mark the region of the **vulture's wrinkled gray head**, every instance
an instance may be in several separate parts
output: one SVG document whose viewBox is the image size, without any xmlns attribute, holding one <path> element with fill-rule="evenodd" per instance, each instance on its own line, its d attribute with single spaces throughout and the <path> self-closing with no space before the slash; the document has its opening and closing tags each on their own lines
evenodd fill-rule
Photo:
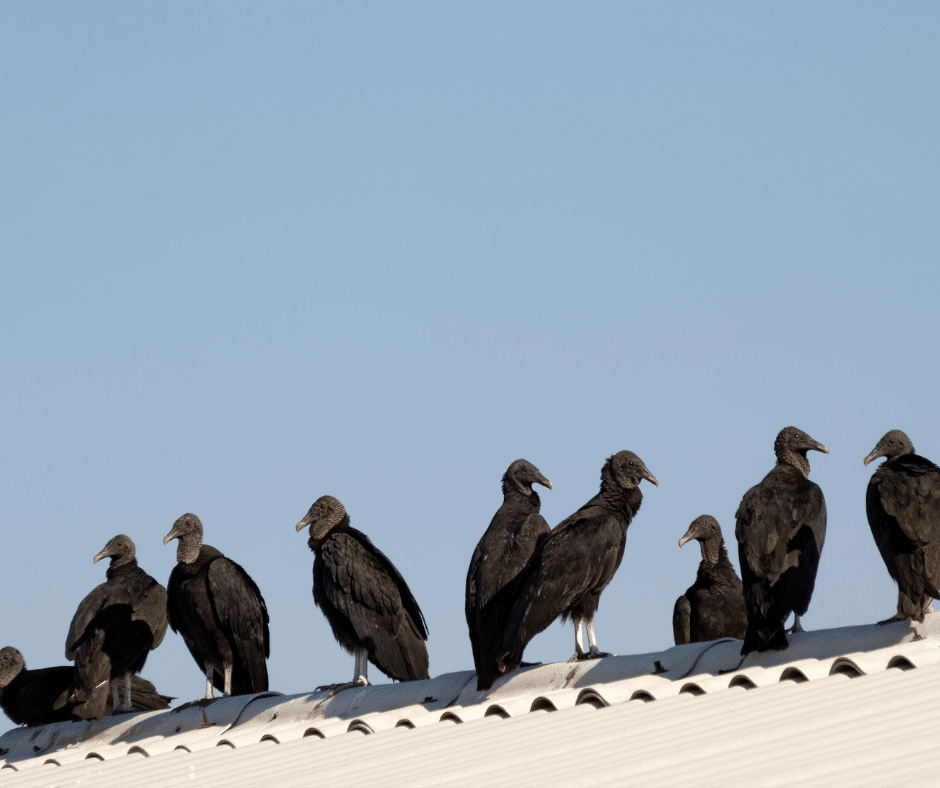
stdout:
<svg viewBox="0 0 940 788">
<path fill-rule="evenodd" d="M 653 476 L 639 457 L 631 451 L 623 450 L 608 458 L 602 469 L 601 476 L 602 482 L 612 482 L 618 486 L 627 489 L 638 487 L 641 480 L 645 479 L 659 487 L 659 481 Z"/>
<path fill-rule="evenodd" d="M 15 647 L 9 646 L 0 650 L 0 688 L 6 688 L 25 668 L 25 662 L 21 653 Z"/>
<path fill-rule="evenodd" d="M 680 548 L 693 539 L 702 541 L 716 537 L 721 538 L 721 531 L 718 521 L 713 517 L 709 515 L 702 515 L 693 520 L 686 533 L 679 540 L 678 544 Z"/>
<path fill-rule="evenodd" d="M 123 534 L 119 534 L 108 541 L 103 550 L 96 554 L 93 559 L 94 564 L 105 558 L 111 557 L 111 567 L 124 565 L 135 559 L 136 555 L 136 547 L 131 538 Z"/>
<path fill-rule="evenodd" d="M 195 561 L 199 554 L 203 538 L 203 527 L 199 518 L 195 514 L 187 513 L 178 518 L 175 522 L 170 532 L 163 539 L 164 546 L 174 539 L 180 540 L 177 552 L 178 561 L 185 563 L 191 563 Z"/>
<path fill-rule="evenodd" d="M 504 495 L 511 489 L 516 489 L 526 495 L 533 495 L 532 484 L 540 484 L 551 490 L 553 485 L 533 464 L 524 459 L 519 459 L 511 463 L 502 479 L 502 488 Z"/>
<path fill-rule="evenodd" d="M 805 432 L 797 428 L 790 426 L 780 431 L 775 439 L 774 448 L 775 454 L 779 460 L 791 453 L 798 453 L 804 455 L 811 449 L 825 454 L 829 454 L 828 448 L 811 437 Z"/>
<path fill-rule="evenodd" d="M 346 518 L 346 511 L 342 503 L 333 496 L 325 495 L 316 500 L 308 511 L 307 515 L 296 525 L 296 530 L 300 531 L 309 525 L 310 541 L 319 543 L 335 528 Z"/>
<path fill-rule="evenodd" d="M 780 431 L 775 439 L 774 450 L 778 463 L 795 467 L 801 471 L 804 476 L 808 478 L 810 470 L 810 465 L 806 453 L 811 450 L 818 451 L 825 454 L 829 454 L 829 449 L 798 428 L 790 426 Z"/>
<path fill-rule="evenodd" d="M 889 461 L 893 460 L 905 455 L 914 453 L 914 448 L 908 436 L 902 430 L 891 430 L 881 438 L 871 453 L 866 456 L 863 461 L 866 466 L 871 462 L 879 457 L 884 457 Z"/>
</svg>

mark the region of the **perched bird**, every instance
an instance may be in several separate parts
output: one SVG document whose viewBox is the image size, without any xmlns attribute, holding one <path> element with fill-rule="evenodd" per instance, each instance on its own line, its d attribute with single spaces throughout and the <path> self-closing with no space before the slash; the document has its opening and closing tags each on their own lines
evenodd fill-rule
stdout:
<svg viewBox="0 0 940 788">
<path fill-rule="evenodd" d="M 163 586 L 137 565 L 135 544 L 127 535 L 114 536 L 93 559 L 96 563 L 104 558 L 111 558 L 106 581 L 91 591 L 80 604 L 72 619 L 65 646 L 66 658 L 75 661 L 75 714 L 84 719 L 100 719 L 107 713 L 109 686 L 112 692 L 111 702 L 114 709 L 119 709 L 117 685 L 112 685 L 113 679 L 124 679 L 124 704 L 119 708 L 124 711 L 132 711 L 132 675 L 141 672 L 150 651 L 161 644 L 167 628 L 167 593 Z"/>
<path fill-rule="evenodd" d="M 269 617 L 265 603 L 256 584 L 242 567 L 211 546 L 203 544 L 203 525 L 196 515 L 188 513 L 178 518 L 164 540 L 164 544 L 179 538 L 176 567 L 172 570 L 168 586 L 167 611 L 171 628 L 180 634 L 200 669 L 205 671 L 207 700 L 213 698 L 213 686 L 229 696 L 264 692 L 268 690 L 266 659 L 270 654 Z"/>
<path fill-rule="evenodd" d="M 402 681 L 429 679 L 429 660 L 425 642 L 428 632 L 424 617 L 404 579 L 389 559 L 360 531 L 350 526 L 350 519 L 342 503 L 332 496 L 322 496 L 310 508 L 307 514 L 296 526 L 297 532 L 309 526 L 308 544 L 315 557 L 313 565 L 313 595 L 315 603 L 324 613 L 340 646 L 355 657 L 353 682 L 330 687 L 334 689 L 368 685 L 367 666 L 369 661 L 390 677 Z"/>
<path fill-rule="evenodd" d="M 925 613 L 931 610 L 933 597 L 940 599 L 940 468 L 932 462 L 914 453 L 914 447 L 906 434 L 899 430 L 892 430 L 885 435 L 864 459 L 865 466 L 882 455 L 886 459 L 873 474 L 867 489 L 866 501 L 867 516 L 873 536 L 890 575 L 897 584 L 899 592 L 896 615 L 881 624 L 897 620 L 923 621 Z"/>
<path fill-rule="evenodd" d="M 747 628 L 747 621 L 742 584 L 729 559 L 717 520 L 709 515 L 702 515 L 694 520 L 678 543 L 680 548 L 692 540 L 699 540 L 702 558 L 695 582 L 676 602 L 673 615 L 673 625 L 675 644 L 702 642 L 723 638 L 743 639 Z"/>
<path fill-rule="evenodd" d="M 629 451 L 621 451 L 607 459 L 602 469 L 599 493 L 556 527 L 543 539 L 518 579 L 518 596 L 512 607 L 504 640 L 497 663 L 500 672 L 504 674 L 520 665 L 523 652 L 529 641 L 559 617 L 572 620 L 575 628 L 576 651 L 572 659 L 591 659 L 605 656 L 597 648 L 593 622 L 601 593 L 613 577 L 623 558 L 627 529 L 643 501 L 638 484 L 643 478 L 658 486 L 658 482 L 637 455 Z M 582 623 L 587 633 L 589 650 L 585 653 L 581 631 Z"/>
<path fill-rule="evenodd" d="M 17 649 L 8 646 L 0 650 L 0 707 L 14 723 L 34 726 L 81 719 L 75 714 L 74 685 L 74 668 L 70 665 L 31 670 L 27 669 L 22 655 Z M 172 697 L 160 695 L 149 681 L 136 675 L 131 677 L 133 711 L 150 711 L 168 708 Z M 111 685 L 117 689 L 119 698 L 124 688 L 123 680 L 114 680 Z M 112 693 L 104 692 L 108 702 L 105 714 L 110 714 L 113 709 L 111 705 Z"/>
<path fill-rule="evenodd" d="M 497 653 L 505 635 L 506 618 L 512 606 L 513 598 L 496 600 L 497 594 L 519 574 L 535 550 L 538 540 L 549 533 L 550 528 L 540 513 L 540 498 L 533 488 L 536 483 L 552 489 L 552 484 L 528 461 L 520 459 L 513 462 L 502 477 L 503 502 L 474 550 L 466 579 L 465 610 L 479 689 L 489 688 L 499 673 L 496 663 Z"/>
<path fill-rule="evenodd" d="M 777 436 L 774 447 L 777 463 L 764 479 L 745 493 L 736 513 L 736 533 L 748 621 L 748 626 L 741 652 L 743 656 L 753 651 L 780 650 L 788 647 L 784 626 L 791 611 L 796 615 L 792 632 L 803 632 L 799 617 L 806 613 L 812 596 L 820 557 L 826 535 L 826 506 L 821 488 L 808 479 L 810 467 L 806 452 L 813 449 L 828 455 L 829 449 L 796 427 L 785 427 Z"/>
</svg>

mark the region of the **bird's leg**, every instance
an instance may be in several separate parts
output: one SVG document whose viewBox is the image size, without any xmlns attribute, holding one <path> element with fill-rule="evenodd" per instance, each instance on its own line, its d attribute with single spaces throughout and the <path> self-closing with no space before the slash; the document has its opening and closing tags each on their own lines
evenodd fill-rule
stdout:
<svg viewBox="0 0 940 788">
<path fill-rule="evenodd" d="M 785 630 L 789 633 L 800 633 L 805 632 L 801 624 L 800 620 L 800 616 L 794 613 L 794 623 L 790 630 Z"/>
<path fill-rule="evenodd" d="M 224 664 L 224 692 L 227 697 L 231 696 L 232 673 L 233 667 L 231 664 Z"/>
<path fill-rule="evenodd" d="M 922 614 L 923 616 L 927 616 L 933 612 L 933 601 L 931 597 L 927 596 L 924 601 L 924 604 Z"/>
<path fill-rule="evenodd" d="M 207 661 L 205 668 L 206 674 L 206 693 L 205 697 L 208 701 L 214 698 L 213 685 L 213 677 L 214 669 L 211 663 Z"/>
<path fill-rule="evenodd" d="M 368 686 L 369 682 L 367 677 L 368 659 L 368 653 L 366 649 L 362 648 L 356 649 L 356 657 L 355 674 L 353 684 L 357 684 L 363 686 Z"/>
<path fill-rule="evenodd" d="M 576 652 L 569 661 L 578 661 L 584 658 L 584 651 L 581 627 L 582 622 L 580 618 L 574 618 L 573 621 L 575 632 Z"/>
<path fill-rule="evenodd" d="M 133 711 L 131 696 L 132 671 L 127 671 L 125 674 L 125 700 L 123 709 L 126 711 Z"/>
<path fill-rule="evenodd" d="M 118 682 L 112 682 L 112 701 L 113 711 L 117 711 L 122 708 L 119 701 L 119 697 Z"/>
<path fill-rule="evenodd" d="M 364 648 L 356 648 L 354 651 L 354 676 L 351 682 L 317 686 L 316 691 L 329 691 L 328 699 L 341 691 L 352 688 L 357 688 L 370 685 L 367 677 L 368 655 L 368 651 Z"/>
<path fill-rule="evenodd" d="M 588 653 L 589 658 L 602 658 L 612 655 L 608 653 L 599 651 L 596 642 L 596 637 L 593 626 L 593 620 L 585 620 L 585 628 L 588 636 L 589 654 Z"/>
</svg>

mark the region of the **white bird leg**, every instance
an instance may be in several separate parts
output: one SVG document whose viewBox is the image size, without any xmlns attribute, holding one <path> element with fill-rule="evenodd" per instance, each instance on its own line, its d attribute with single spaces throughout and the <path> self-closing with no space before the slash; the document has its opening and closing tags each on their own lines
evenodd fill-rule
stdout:
<svg viewBox="0 0 940 788">
<path fill-rule="evenodd" d="M 593 620 L 585 620 L 585 627 L 588 639 L 589 651 L 592 656 L 599 654 L 596 641 L 596 637 L 593 626 Z"/>
<path fill-rule="evenodd" d="M 573 619 L 575 633 L 576 651 L 570 661 L 576 661 L 582 658 L 584 654 L 583 639 L 581 628 L 582 623 L 581 619 Z"/>
<path fill-rule="evenodd" d="M 230 697 L 232 693 L 232 665 L 227 663 L 224 667 L 224 691 L 227 697 Z"/>
<path fill-rule="evenodd" d="M 131 695 L 132 673 L 128 670 L 125 674 L 125 700 L 123 709 L 126 711 L 133 711 Z"/>
<path fill-rule="evenodd" d="M 117 711 L 122 708 L 119 701 L 118 682 L 113 682 L 111 687 L 112 691 L 112 703 L 113 711 Z"/>
<path fill-rule="evenodd" d="M 207 662 L 206 665 L 206 699 L 213 699 L 214 695 L 213 688 L 213 677 L 214 669 L 211 663 Z"/>
<path fill-rule="evenodd" d="M 354 678 L 352 683 L 368 687 L 369 683 L 367 676 L 368 662 L 368 653 L 366 649 L 362 648 L 355 649 L 355 659 Z"/>
<path fill-rule="evenodd" d="M 800 616 L 794 613 L 794 623 L 792 627 L 789 631 L 791 633 L 801 633 L 805 631 L 801 625 Z"/>
</svg>

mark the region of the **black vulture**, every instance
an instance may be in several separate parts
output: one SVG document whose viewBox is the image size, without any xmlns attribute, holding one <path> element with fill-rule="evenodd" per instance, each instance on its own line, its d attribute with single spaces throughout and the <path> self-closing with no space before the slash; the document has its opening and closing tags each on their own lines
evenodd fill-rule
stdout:
<svg viewBox="0 0 940 788">
<path fill-rule="evenodd" d="M 75 712 L 74 681 L 75 673 L 72 665 L 31 670 L 27 669 L 22 655 L 17 649 L 8 646 L 0 650 L 0 707 L 14 723 L 34 726 L 81 719 Z M 132 674 L 131 688 L 133 711 L 150 711 L 169 708 L 171 697 L 160 695 L 149 681 Z M 112 682 L 120 699 L 125 689 L 123 679 Z M 105 692 L 108 703 L 106 713 L 112 713 L 112 693 Z"/>
<path fill-rule="evenodd" d="M 479 689 L 488 689 L 499 674 L 496 663 L 497 654 L 505 634 L 506 618 L 513 600 L 501 599 L 502 604 L 494 604 L 494 597 L 519 574 L 532 555 L 539 539 L 549 533 L 550 528 L 540 513 L 540 498 L 533 488 L 536 482 L 552 490 L 552 484 L 528 461 L 520 459 L 513 462 L 502 477 L 503 502 L 474 550 L 466 579 L 465 610 Z"/>
<path fill-rule="evenodd" d="M 164 540 L 164 545 L 178 538 L 177 563 L 169 578 L 167 611 L 170 627 L 182 636 L 192 656 L 206 677 L 206 699 L 213 699 L 213 686 L 229 696 L 264 692 L 268 690 L 266 659 L 270 654 L 269 617 L 265 603 L 256 584 L 242 567 L 211 546 L 203 544 L 203 525 L 196 515 L 188 513 L 178 518 Z"/>
<path fill-rule="evenodd" d="M 695 582 L 676 602 L 673 615 L 673 624 L 675 644 L 702 642 L 723 638 L 744 639 L 747 627 L 747 616 L 745 608 L 742 583 L 729 559 L 718 521 L 710 515 L 702 515 L 694 520 L 678 543 L 680 548 L 692 540 L 699 540 L 702 557 Z"/>
<path fill-rule="evenodd" d="M 556 527 L 539 544 L 535 552 L 515 583 L 517 598 L 509 615 L 507 631 L 498 659 L 498 669 L 504 674 L 520 666 L 524 648 L 531 639 L 544 630 L 558 617 L 572 620 L 575 628 L 576 651 L 572 660 L 591 659 L 604 656 L 597 648 L 593 622 L 601 593 L 613 577 L 623 558 L 627 529 L 641 504 L 640 480 L 646 479 L 658 487 L 658 482 L 637 455 L 629 451 L 621 451 L 607 459 L 602 469 L 599 493 Z M 587 631 L 589 651 L 584 650 L 581 631 L 582 623 Z"/>
<path fill-rule="evenodd" d="M 127 535 L 114 536 L 93 559 L 96 563 L 106 557 L 111 558 L 106 581 L 91 591 L 80 604 L 72 619 L 65 646 L 66 658 L 75 661 L 75 713 L 83 719 L 101 719 L 107 712 L 109 686 L 112 691 L 112 707 L 118 709 L 117 688 L 111 680 L 124 679 L 124 703 L 120 710 L 132 711 L 132 676 L 142 669 L 150 651 L 161 644 L 167 628 L 167 593 L 163 586 L 137 565 L 135 544 Z"/>
<path fill-rule="evenodd" d="M 865 465 L 882 456 L 886 458 L 873 475 L 867 488 L 866 501 L 867 516 L 873 536 L 890 575 L 898 585 L 899 592 L 896 615 L 880 624 L 898 620 L 923 621 L 925 613 L 931 611 L 931 598 L 940 598 L 940 468 L 932 462 L 914 453 L 913 445 L 906 434 L 899 430 L 892 430 L 886 434 L 864 460 Z"/>
<path fill-rule="evenodd" d="M 313 595 L 315 603 L 324 613 L 340 646 L 355 656 L 354 679 L 349 684 L 332 685 L 333 689 L 368 685 L 367 664 L 369 660 L 391 678 L 406 681 L 429 678 L 429 660 L 425 642 L 428 637 L 427 626 L 420 608 L 402 576 L 388 558 L 361 532 L 350 526 L 350 519 L 342 503 L 332 496 L 322 496 L 310 508 L 307 514 L 295 527 L 298 532 L 309 525 L 308 545 L 315 556 L 313 566 Z"/>
<path fill-rule="evenodd" d="M 795 614 L 793 632 L 803 632 L 799 617 L 806 613 L 811 599 L 826 532 L 826 504 L 820 487 L 808 479 L 810 467 L 806 452 L 813 449 L 828 455 L 829 449 L 796 427 L 785 427 L 777 436 L 774 447 L 777 463 L 764 479 L 745 493 L 736 513 L 736 529 L 748 624 L 741 652 L 743 656 L 753 651 L 782 650 L 788 647 L 784 626 L 790 612 Z"/>
</svg>

